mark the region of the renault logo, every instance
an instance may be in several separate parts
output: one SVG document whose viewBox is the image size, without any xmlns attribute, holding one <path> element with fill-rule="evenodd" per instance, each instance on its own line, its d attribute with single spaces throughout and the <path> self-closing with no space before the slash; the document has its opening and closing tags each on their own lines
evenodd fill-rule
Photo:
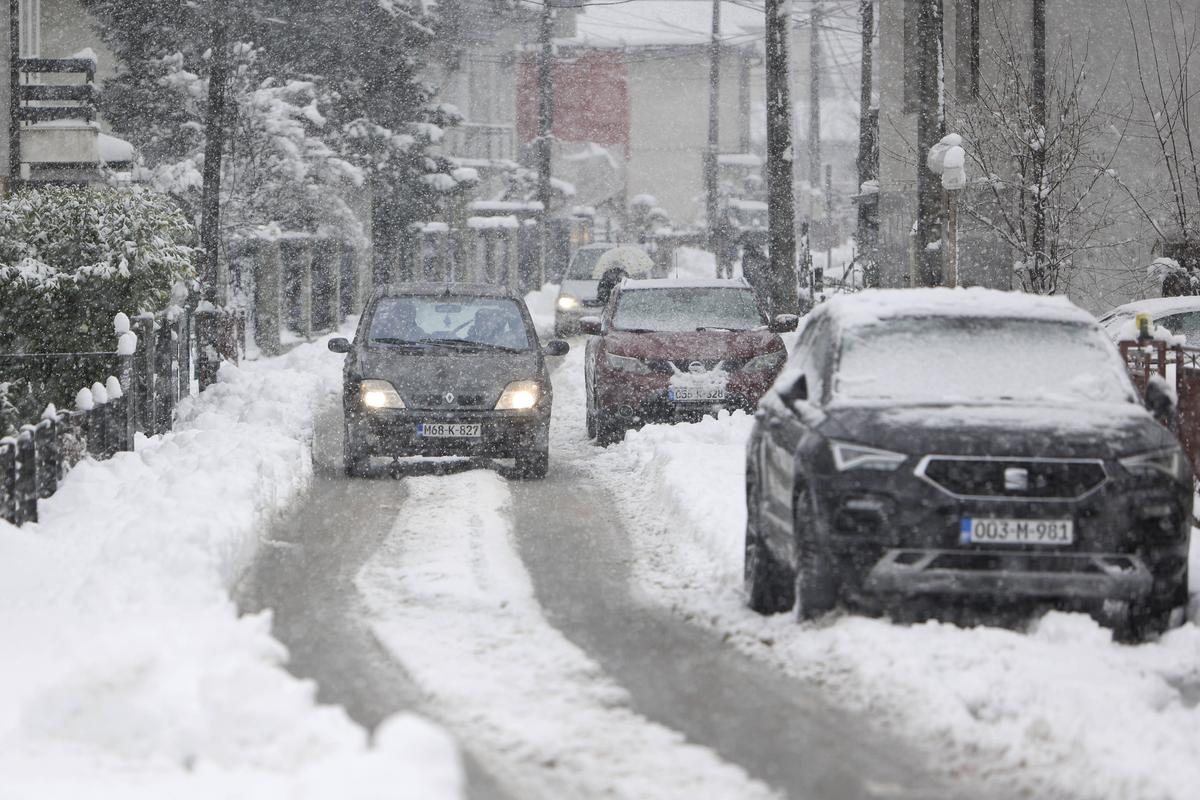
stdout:
<svg viewBox="0 0 1200 800">
<path fill-rule="evenodd" d="M 693 361 L 688 364 L 688 372 L 694 374 L 704 373 L 706 370 L 703 363 L 699 361 Z"/>
<path fill-rule="evenodd" d="M 1028 491 L 1029 487 L 1029 474 L 1027 469 L 1016 467 L 1005 468 L 1004 475 L 1004 483 L 1006 491 L 1016 491 L 1021 492 Z"/>
<path fill-rule="evenodd" d="M 443 399 L 446 404 L 450 404 L 454 403 L 455 399 L 455 395 L 451 392 L 447 392 L 443 397 Z"/>
</svg>

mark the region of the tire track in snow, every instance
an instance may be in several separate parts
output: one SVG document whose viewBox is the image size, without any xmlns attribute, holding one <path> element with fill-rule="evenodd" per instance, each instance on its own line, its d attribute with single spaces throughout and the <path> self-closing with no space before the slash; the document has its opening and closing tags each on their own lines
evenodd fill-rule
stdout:
<svg viewBox="0 0 1200 800">
<path fill-rule="evenodd" d="M 407 511 L 356 581 L 373 616 L 373 632 L 430 696 L 429 710 L 455 731 L 509 791 L 523 798 L 600 797 L 623 798 L 771 798 L 769 789 L 708 749 L 688 743 L 681 734 L 638 715 L 628 708 L 628 696 L 579 648 L 546 621 L 511 535 L 509 488 L 500 477 L 486 470 L 449 476 L 409 479 Z"/>
</svg>

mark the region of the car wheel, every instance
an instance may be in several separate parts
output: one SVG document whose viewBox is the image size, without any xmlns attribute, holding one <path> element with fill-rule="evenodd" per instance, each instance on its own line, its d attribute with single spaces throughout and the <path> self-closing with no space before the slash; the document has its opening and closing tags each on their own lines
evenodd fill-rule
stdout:
<svg viewBox="0 0 1200 800">
<path fill-rule="evenodd" d="M 588 439 L 592 439 L 596 438 L 596 428 L 595 415 L 588 407 L 585 412 L 585 420 L 586 434 Z"/>
<path fill-rule="evenodd" d="M 351 425 L 347 424 L 344 431 L 343 465 L 345 476 L 355 478 L 364 478 L 368 476 L 369 470 L 370 456 L 355 434 Z"/>
<path fill-rule="evenodd" d="M 1167 597 L 1156 600 L 1152 597 L 1146 600 L 1131 603 L 1127 611 L 1115 626 L 1115 638 L 1119 641 L 1130 643 L 1144 642 L 1164 633 L 1172 627 L 1173 618 L 1181 608 L 1185 616 L 1188 600 L 1188 579 L 1186 569 L 1181 580 L 1174 591 L 1169 593 Z"/>
<path fill-rule="evenodd" d="M 794 574 L 783 564 L 778 561 L 762 541 L 759 514 L 759 489 L 757 480 L 752 479 L 746 482 L 747 518 L 745 537 L 744 570 L 744 583 L 748 606 L 754 611 L 761 614 L 773 614 L 790 610 L 794 603 Z"/>
<path fill-rule="evenodd" d="M 540 480 L 545 478 L 548 472 L 549 455 L 548 448 L 520 454 L 516 458 L 516 474 L 520 479 L 533 480 Z"/>
<path fill-rule="evenodd" d="M 801 490 L 794 501 L 795 519 L 793 525 L 795 538 L 796 566 L 794 577 L 794 603 L 797 619 L 801 621 L 810 621 L 825 615 L 836 607 L 838 598 L 838 588 L 827 553 L 816 537 L 813 521 L 813 507 L 807 490 Z"/>
<path fill-rule="evenodd" d="M 595 413 L 594 422 L 596 437 L 596 443 L 600 446 L 605 447 L 622 441 L 626 432 L 624 424 L 619 418 L 612 417 L 599 410 Z"/>
</svg>

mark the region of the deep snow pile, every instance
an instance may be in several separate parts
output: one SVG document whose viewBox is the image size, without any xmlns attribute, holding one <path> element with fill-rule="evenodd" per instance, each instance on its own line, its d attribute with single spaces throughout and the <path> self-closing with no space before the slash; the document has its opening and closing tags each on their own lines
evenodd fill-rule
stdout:
<svg viewBox="0 0 1200 800">
<path fill-rule="evenodd" d="M 1194 593 L 1190 624 L 1141 647 L 1113 644 L 1110 633 L 1084 615 L 1049 614 L 1025 633 L 991 628 L 966 629 L 935 623 L 907 626 L 849 615 L 802 627 L 788 614 L 764 619 L 746 609 L 741 591 L 744 511 L 744 447 L 753 419 L 739 413 L 690 425 L 651 425 L 586 461 L 595 477 L 609 484 L 628 522 L 638 554 L 634 577 L 649 600 L 675 607 L 680 613 L 726 632 L 738 646 L 796 676 L 826 685 L 845 704 L 863 710 L 913 740 L 927 743 L 932 762 L 948 771 L 987 775 L 1005 795 L 1170 798 L 1195 798 L 1200 779 L 1200 632 Z M 1200 589 L 1200 545 L 1196 536 L 1191 553 L 1193 593 Z"/>
<path fill-rule="evenodd" d="M 330 357 L 323 341 L 298 347 L 285 357 L 222 369 L 220 382 L 183 405 L 175 432 L 139 442 L 136 452 L 78 465 L 55 496 L 41 504 L 41 522 L 18 529 L 0 522 L 0 737 L 0 795 L 6 798 L 91 797 L 457 797 L 461 780 L 456 747 L 439 729 L 415 716 L 397 716 L 380 727 L 373 741 L 338 708 L 316 705 L 314 686 L 285 672 L 286 650 L 270 636 L 269 615 L 240 616 L 228 593 L 254 555 L 259 527 L 307 485 L 312 472 L 309 449 L 314 408 L 340 385 L 340 359 Z"/>
</svg>

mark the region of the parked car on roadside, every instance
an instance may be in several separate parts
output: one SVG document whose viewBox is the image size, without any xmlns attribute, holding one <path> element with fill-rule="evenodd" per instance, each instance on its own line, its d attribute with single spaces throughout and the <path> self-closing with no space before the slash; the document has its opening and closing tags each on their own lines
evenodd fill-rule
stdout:
<svg viewBox="0 0 1200 800">
<path fill-rule="evenodd" d="M 330 339 L 329 350 L 346 354 L 344 373 L 344 463 L 347 476 L 367 476 L 371 457 L 446 456 L 514 458 L 518 476 L 541 479 L 547 473 L 552 391 L 543 355 L 565 355 L 570 345 L 557 339 L 541 346 L 524 300 L 502 288 L 470 284 L 407 284 L 378 288 L 367 302 L 352 343 L 344 338 Z"/>
<path fill-rule="evenodd" d="M 1099 317 L 1099 322 L 1112 339 L 1135 339 L 1138 335 L 1135 319 L 1139 313 L 1147 313 L 1153 322 L 1152 330 L 1160 327 L 1165 328 L 1176 336 L 1184 336 L 1189 344 L 1200 345 L 1200 296 L 1182 296 L 1178 297 L 1154 298 L 1131 302 L 1117 307 Z"/>
<path fill-rule="evenodd" d="M 1187 603 L 1188 553 L 1193 498 L 1192 473 L 1176 437 L 1147 411 L 1115 347 L 1090 315 L 1062 299 L 981 290 L 916 289 L 836 296 L 809 314 L 787 366 L 760 405 L 746 455 L 745 583 L 750 607 L 765 614 L 795 608 L 800 620 L 814 619 L 842 604 L 874 610 L 915 609 L 937 614 L 968 606 L 1015 615 L 1051 608 L 1089 612 L 1129 638 L 1164 629 Z M 1162 389 L 1152 381 L 1146 404 L 1157 406 Z"/>
<path fill-rule="evenodd" d="M 579 321 L 583 316 L 599 315 L 606 301 L 598 297 L 600 281 L 609 265 L 601 261 L 604 255 L 619 248 L 634 248 L 640 251 L 640 246 L 608 242 L 583 245 L 573 255 L 564 276 L 556 302 L 555 333 L 559 336 L 579 333 Z M 652 264 L 647 256 L 642 270 L 630 273 L 632 277 L 650 277 Z"/>
<path fill-rule="evenodd" d="M 587 433 L 603 446 L 621 439 L 627 429 L 656 421 L 693 420 L 723 408 L 753 410 L 786 361 L 786 349 L 778 333 L 794 330 L 798 319 L 788 314 L 769 321 L 760 308 L 751 287 L 743 280 L 690 280 L 654 279 L 621 281 L 602 317 L 586 317 L 581 320 L 582 332 L 590 334 L 585 361 Z"/>
</svg>

